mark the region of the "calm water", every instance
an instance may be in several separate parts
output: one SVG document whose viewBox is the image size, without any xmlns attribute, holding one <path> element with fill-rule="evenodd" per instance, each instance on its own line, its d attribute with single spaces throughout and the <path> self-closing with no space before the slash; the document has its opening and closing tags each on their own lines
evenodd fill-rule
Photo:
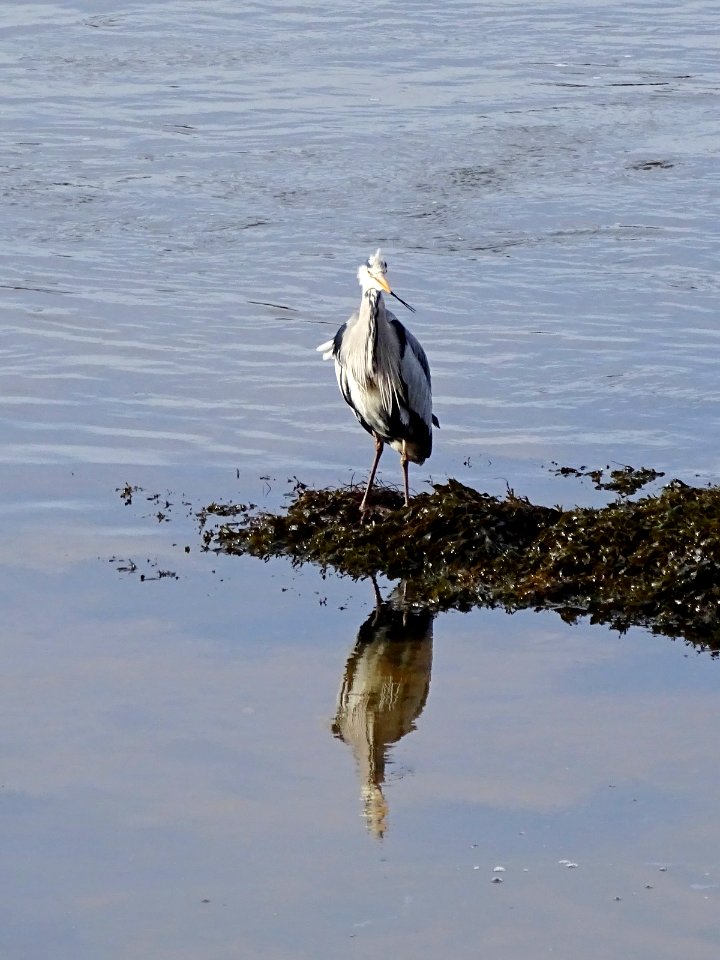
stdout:
<svg viewBox="0 0 720 960">
<path fill-rule="evenodd" d="M 335 960 L 340 955 L 473 958 L 486 949 L 508 958 L 715 960 L 719 947 L 718 664 L 677 641 L 564 624 L 552 614 L 400 615 L 390 602 L 375 617 L 373 587 L 271 564 L 203 555 L 188 507 L 231 496 L 277 506 L 294 475 L 311 484 L 337 483 L 367 471 L 373 446 L 339 399 L 331 368 L 313 351 L 356 306 L 356 265 L 382 244 L 393 284 L 419 311 L 409 320 L 431 357 L 440 430 L 432 460 L 410 474 L 415 488 L 450 475 L 497 494 L 507 486 L 542 502 L 597 502 L 595 491 L 552 476 L 550 464 L 652 466 L 690 482 L 720 482 L 718 123 L 717 11 L 711 3 L 331 3 L 129 2 L 113 11 L 88 3 L 6 2 L 0 12 L 0 199 L 0 438 L 2 613 L 0 952 L 7 958 Z M 114 489 L 129 481 L 164 499 L 123 505 Z M 381 475 L 399 480 L 397 457 L 388 454 Z"/>
</svg>

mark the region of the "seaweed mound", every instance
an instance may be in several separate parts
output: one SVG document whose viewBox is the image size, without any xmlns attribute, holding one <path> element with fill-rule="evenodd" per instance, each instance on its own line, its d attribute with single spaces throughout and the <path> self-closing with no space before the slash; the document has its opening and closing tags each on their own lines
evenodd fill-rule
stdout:
<svg viewBox="0 0 720 960">
<path fill-rule="evenodd" d="M 310 562 L 356 578 L 380 575 L 410 582 L 417 600 L 436 609 L 469 609 L 477 605 L 557 610 L 568 621 L 585 615 L 621 630 L 638 624 L 658 633 L 685 638 L 714 651 L 720 649 L 720 487 L 696 488 L 674 480 L 656 494 L 630 501 L 629 494 L 659 473 L 636 471 L 643 483 L 630 484 L 615 500 L 604 507 L 565 509 L 535 505 L 509 491 L 502 500 L 452 480 L 414 498 L 407 509 L 397 491 L 382 487 L 375 491 L 373 512 L 361 519 L 358 507 L 361 492 L 356 487 L 316 490 L 298 484 L 284 513 L 264 513 L 242 504 L 211 505 L 200 513 L 204 525 L 213 517 L 217 522 L 204 529 L 205 548 L 263 558 L 287 556 L 297 563 Z"/>
</svg>

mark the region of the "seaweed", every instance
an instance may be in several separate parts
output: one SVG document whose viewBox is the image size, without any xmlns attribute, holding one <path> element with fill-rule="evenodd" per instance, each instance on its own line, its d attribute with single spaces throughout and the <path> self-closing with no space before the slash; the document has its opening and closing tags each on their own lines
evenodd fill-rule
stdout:
<svg viewBox="0 0 720 960">
<path fill-rule="evenodd" d="M 408 581 L 417 600 L 437 610 L 499 605 L 510 611 L 526 608 L 555 610 L 568 622 L 584 616 L 623 631 L 636 624 L 665 635 L 681 637 L 712 651 L 720 650 L 720 487 L 693 487 L 675 479 L 656 493 L 630 501 L 632 491 L 663 474 L 624 467 L 617 499 L 603 507 L 566 509 L 537 505 L 509 490 L 504 498 L 493 497 L 452 479 L 416 496 L 406 509 L 399 491 L 384 486 L 375 491 L 372 511 L 361 518 L 358 505 L 362 490 L 355 486 L 316 490 L 297 482 L 284 512 L 260 512 L 253 505 L 212 504 L 201 512 L 205 548 L 229 554 L 249 554 L 263 559 L 285 556 L 297 564 L 312 563 L 358 579 L 381 574 L 390 579 Z M 207 526 L 214 516 L 223 522 Z"/>
<path fill-rule="evenodd" d="M 644 486 L 664 476 L 664 473 L 650 468 L 637 468 L 627 465 L 610 471 L 610 480 L 604 480 L 605 471 L 601 469 L 588 470 L 584 467 L 576 468 L 565 466 L 560 467 L 555 464 L 552 472 L 560 476 L 588 477 L 592 480 L 596 490 L 616 491 L 620 496 L 631 496 Z M 610 470 L 609 466 L 605 469 Z"/>
</svg>

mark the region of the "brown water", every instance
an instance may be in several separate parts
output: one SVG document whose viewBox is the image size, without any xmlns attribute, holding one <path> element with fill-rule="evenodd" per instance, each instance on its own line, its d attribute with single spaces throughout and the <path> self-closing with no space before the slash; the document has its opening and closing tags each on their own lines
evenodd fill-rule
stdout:
<svg viewBox="0 0 720 960">
<path fill-rule="evenodd" d="M 432 460 L 410 474 L 415 487 L 451 475 L 496 494 L 509 485 L 534 500 L 597 503 L 595 491 L 549 473 L 550 463 L 649 465 L 690 482 L 719 481 L 717 89 L 716 10 L 708 3 L 429 5 L 233 4 L 126 4 L 115 13 L 82 3 L 6 3 L 0 14 L 3 132 L 0 154 L 0 478 L 2 627 L 0 953 L 7 958 L 290 958 L 479 956 L 714 960 L 718 952 L 718 663 L 677 641 L 562 621 L 554 615 L 375 613 L 374 589 L 307 570 L 202 554 L 190 509 L 224 496 L 278 506 L 293 475 L 315 485 L 363 476 L 373 453 L 314 350 L 354 308 L 356 265 L 382 243 L 396 289 L 419 309 L 410 322 L 431 357 L 440 430 Z M 145 489 L 126 507 L 115 490 L 128 481 Z M 398 460 L 387 454 L 383 478 L 399 480 Z"/>
</svg>

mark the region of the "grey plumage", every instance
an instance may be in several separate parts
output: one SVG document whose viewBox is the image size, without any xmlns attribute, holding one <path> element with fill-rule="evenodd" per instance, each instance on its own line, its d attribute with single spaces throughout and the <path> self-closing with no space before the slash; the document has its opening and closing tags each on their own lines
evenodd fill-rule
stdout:
<svg viewBox="0 0 720 960">
<path fill-rule="evenodd" d="M 383 291 L 396 297 L 386 280 L 387 266 L 379 250 L 357 272 L 362 291 L 360 307 L 338 331 L 334 338 L 318 347 L 325 359 L 334 359 L 337 379 L 342 394 L 363 427 L 376 439 L 376 455 L 360 509 L 365 509 L 383 447 L 387 443 L 400 453 L 404 479 L 405 501 L 409 503 L 407 461 L 422 464 L 432 453 L 432 424 L 439 425 L 432 412 L 431 377 L 426 355 L 419 342 L 385 306 Z"/>
</svg>

